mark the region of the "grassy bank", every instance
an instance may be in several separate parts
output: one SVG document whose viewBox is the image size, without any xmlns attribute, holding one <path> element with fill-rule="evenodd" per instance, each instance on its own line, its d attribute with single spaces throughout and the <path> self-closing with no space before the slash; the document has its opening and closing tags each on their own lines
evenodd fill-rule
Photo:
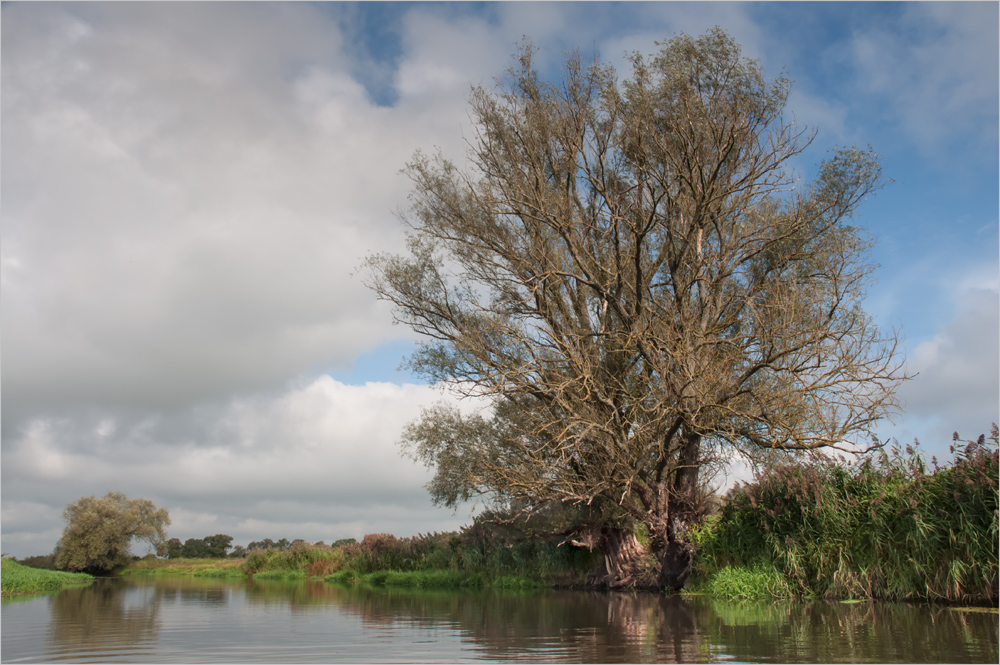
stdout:
<svg viewBox="0 0 1000 665">
<path fill-rule="evenodd" d="M 117 573 L 122 576 L 153 576 L 170 575 L 221 578 L 239 578 L 245 575 L 241 568 L 242 559 L 190 559 L 178 558 L 176 559 L 145 559 L 133 562 Z"/>
<path fill-rule="evenodd" d="M 0 562 L 0 576 L 3 596 L 41 593 L 57 591 L 66 586 L 89 584 L 94 579 L 91 575 L 83 573 L 72 573 L 31 568 L 17 563 L 11 559 L 3 558 Z"/>
<path fill-rule="evenodd" d="M 524 590 L 547 586 L 539 580 L 527 577 L 511 575 L 489 578 L 480 573 L 472 573 L 449 570 L 435 570 L 399 572 L 385 570 L 362 574 L 352 570 L 343 570 L 323 578 L 328 583 L 345 585 L 352 584 L 361 584 L 378 587 L 428 589 L 471 589 Z"/>
<path fill-rule="evenodd" d="M 997 605 L 998 569 L 998 458 L 995 432 L 992 440 L 954 444 L 955 463 L 941 468 L 934 459 L 929 466 L 915 450 L 880 452 L 855 464 L 783 465 L 759 475 L 756 481 L 730 494 L 719 516 L 709 519 L 693 532 L 697 550 L 698 588 L 716 595 L 733 598 L 791 595 L 811 597 L 934 600 Z"/>
</svg>

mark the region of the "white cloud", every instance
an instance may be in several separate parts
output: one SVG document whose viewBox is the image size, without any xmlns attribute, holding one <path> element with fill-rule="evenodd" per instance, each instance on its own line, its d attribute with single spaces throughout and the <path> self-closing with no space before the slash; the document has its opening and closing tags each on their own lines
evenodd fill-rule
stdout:
<svg viewBox="0 0 1000 665">
<path fill-rule="evenodd" d="M 101 414 L 97 427 L 90 426 L 87 417 L 32 421 L 14 441 L 6 443 L 2 471 L 5 494 L 25 498 L 4 504 L 4 538 L 16 543 L 30 541 L 31 534 L 61 529 L 61 508 L 80 497 L 115 490 L 147 498 L 171 510 L 171 534 L 183 539 L 221 532 L 246 541 L 267 537 L 315 540 L 359 536 L 367 532 L 392 532 L 403 535 L 458 527 L 469 516 L 432 507 L 424 486 L 431 472 L 402 455 L 396 443 L 404 425 L 419 415 L 420 408 L 445 397 L 433 387 L 376 383 L 352 387 L 325 376 L 281 394 L 237 398 L 209 413 L 187 413 L 130 423 Z"/>
<path fill-rule="evenodd" d="M 398 247 L 403 235 L 391 212 L 403 202 L 407 182 L 396 173 L 409 155 L 445 125 L 452 136 L 463 117 L 461 98 L 435 105 L 433 117 L 371 106 L 363 87 L 351 78 L 335 20 L 310 8 L 253 7 L 237 13 L 209 4 L 176 8 L 69 6 L 5 8 L 3 77 L 4 343 L 8 350 L 2 370 L 10 416 L 88 400 L 96 404 L 187 405 L 240 390 L 279 385 L 291 375 L 318 367 L 347 368 L 355 354 L 406 332 L 389 328 L 389 314 L 351 274 L 368 251 Z"/>
<path fill-rule="evenodd" d="M 883 438 L 893 436 L 905 444 L 918 438 L 926 449 L 941 459 L 948 459 L 947 449 L 955 430 L 965 439 L 974 439 L 980 434 L 988 434 L 992 423 L 1000 420 L 1000 293 L 995 289 L 967 288 L 957 295 L 957 314 L 931 339 L 916 345 L 907 368 L 917 375 L 900 389 L 899 396 L 905 402 L 906 417 L 897 428 L 886 424 L 881 431 Z"/>
</svg>

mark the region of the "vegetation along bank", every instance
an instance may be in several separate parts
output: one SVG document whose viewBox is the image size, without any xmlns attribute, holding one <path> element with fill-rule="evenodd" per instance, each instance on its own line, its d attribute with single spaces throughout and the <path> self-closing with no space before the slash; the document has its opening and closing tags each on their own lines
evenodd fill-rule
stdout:
<svg viewBox="0 0 1000 665">
<path fill-rule="evenodd" d="M 972 442 L 953 442 L 954 463 L 942 468 L 933 457 L 929 465 L 913 447 L 868 455 L 854 464 L 791 464 L 776 466 L 759 475 L 755 481 L 731 493 L 718 514 L 705 519 L 693 532 L 699 584 L 705 591 L 733 598 L 794 595 L 812 597 L 942 601 L 997 605 L 998 601 L 998 432 L 994 424 L 991 437 Z"/>
<path fill-rule="evenodd" d="M 84 573 L 73 573 L 61 571 L 39 569 L 23 565 L 4 556 L 0 562 L 0 584 L 3 596 L 51 592 L 61 590 L 64 586 L 89 584 L 94 579 L 91 575 Z"/>
<path fill-rule="evenodd" d="M 684 592 L 700 592 L 737 600 L 783 597 L 938 601 L 997 605 L 998 553 L 997 432 L 976 442 L 954 442 L 955 462 L 941 467 L 935 458 L 928 464 L 915 449 L 878 451 L 855 462 L 791 463 L 769 467 L 750 483 L 730 491 L 715 510 L 687 534 L 696 553 L 694 573 Z M 602 566 L 602 553 L 571 539 L 581 517 L 570 507 L 524 519 L 512 511 L 487 511 L 463 531 L 400 539 L 388 534 L 368 534 L 360 543 L 348 538 L 331 546 L 298 541 L 242 550 L 236 558 L 147 560 L 135 562 L 121 572 L 128 575 L 183 574 L 211 577 L 252 577 L 256 579 L 322 579 L 330 583 L 427 588 L 599 587 L 593 572 Z M 646 537 L 640 524 L 631 526 L 641 546 Z"/>
<path fill-rule="evenodd" d="M 704 593 L 735 600 L 787 597 L 935 601 L 996 606 L 998 602 L 998 444 L 1000 437 L 995 425 L 991 436 L 953 444 L 954 460 L 942 466 L 934 457 L 928 463 L 914 448 L 878 450 L 852 462 L 791 460 L 764 468 L 751 483 L 736 487 L 723 497 L 705 497 L 706 516 L 683 534 L 694 552 L 693 573 L 681 593 Z M 604 532 L 592 530 L 591 513 L 578 505 L 556 504 L 528 511 L 516 504 L 485 511 L 461 531 L 399 538 L 389 534 L 369 534 L 360 541 L 345 539 L 330 544 L 266 539 L 238 547 L 225 533 L 180 543 L 177 539 L 159 543 L 161 556 L 131 557 L 110 571 L 125 576 L 185 575 L 198 577 L 267 580 L 323 580 L 329 583 L 394 587 L 471 589 L 606 588 L 606 555 L 600 541 L 624 530 L 634 536 L 635 555 L 645 563 L 632 588 L 648 588 L 655 583 L 657 557 L 648 550 L 649 535 L 642 524 L 619 514 Z M 91 575 L 51 570 L 65 564 L 72 540 L 64 538 L 54 554 L 21 560 L 3 559 L 3 595 L 41 593 L 91 581 Z"/>
</svg>

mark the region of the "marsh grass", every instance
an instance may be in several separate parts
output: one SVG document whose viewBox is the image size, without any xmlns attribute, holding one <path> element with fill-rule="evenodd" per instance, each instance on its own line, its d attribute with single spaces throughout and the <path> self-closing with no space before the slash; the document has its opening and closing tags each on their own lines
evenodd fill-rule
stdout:
<svg viewBox="0 0 1000 665">
<path fill-rule="evenodd" d="M 707 521 L 691 533 L 698 550 L 697 566 L 710 587 L 729 566 L 728 578 L 737 589 L 741 583 L 733 570 L 775 569 L 781 574 L 794 594 L 814 597 L 943 600 L 967 603 L 997 603 L 998 571 L 998 474 L 997 431 L 995 425 L 991 439 L 953 443 L 954 464 L 942 468 L 934 458 L 929 467 L 914 447 L 869 455 L 853 465 L 829 463 L 816 465 L 796 464 L 774 467 L 731 494 L 717 519 Z"/>
<path fill-rule="evenodd" d="M 397 571 L 381 570 L 363 574 L 353 570 L 343 570 L 325 577 L 324 582 L 346 586 L 357 584 L 374 587 L 427 589 L 472 589 L 523 590 L 536 589 L 543 585 L 536 579 L 520 576 L 503 576 L 491 579 L 482 574 L 439 569 L 420 571 Z"/>
<path fill-rule="evenodd" d="M 22 565 L 11 559 L 3 558 L 0 562 L 0 584 L 3 596 L 26 594 L 33 594 L 58 591 L 66 586 L 75 585 L 83 585 L 91 583 L 94 579 L 90 574 L 37 569 Z"/>
<path fill-rule="evenodd" d="M 753 568 L 738 567 L 728 566 L 717 572 L 706 585 L 706 589 L 711 595 L 732 600 L 758 600 L 762 599 L 788 597 L 792 595 L 787 581 L 783 575 L 773 567 L 759 564 Z"/>
<path fill-rule="evenodd" d="M 256 573 L 252 576 L 255 581 L 265 581 L 270 580 L 289 581 L 302 580 L 306 579 L 306 572 L 299 570 L 270 570 Z"/>
</svg>

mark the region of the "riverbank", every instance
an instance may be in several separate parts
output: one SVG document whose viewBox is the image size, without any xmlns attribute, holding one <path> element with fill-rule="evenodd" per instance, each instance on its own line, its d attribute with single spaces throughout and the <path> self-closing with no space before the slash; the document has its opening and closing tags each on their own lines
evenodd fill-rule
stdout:
<svg viewBox="0 0 1000 665">
<path fill-rule="evenodd" d="M 230 559 L 210 558 L 196 559 L 176 558 L 174 559 L 145 559 L 133 562 L 116 573 L 120 576 L 126 577 L 133 576 L 187 576 L 217 578 L 242 578 L 246 576 L 242 569 L 243 559 Z"/>
<path fill-rule="evenodd" d="M 335 546 L 299 543 L 287 549 L 253 550 L 245 558 L 209 559 L 146 559 L 134 562 L 116 573 L 124 577 L 185 576 L 215 578 L 250 578 L 256 580 L 319 580 L 342 585 L 360 584 L 378 587 L 455 589 L 504 589 L 559 588 L 584 585 L 588 573 L 594 566 L 593 553 L 562 550 L 556 544 L 522 543 L 517 547 L 490 547 L 480 543 L 464 543 L 456 532 L 399 539 L 387 534 L 369 534 L 360 542 L 353 541 Z"/>
<path fill-rule="evenodd" d="M 998 434 L 995 426 L 991 438 L 970 442 L 954 441 L 955 462 L 942 468 L 934 458 L 928 464 L 914 447 L 878 452 L 851 465 L 840 463 L 786 464 L 765 470 L 751 483 L 729 493 L 718 515 L 709 517 L 692 530 L 697 585 L 715 595 L 733 599 L 792 596 L 808 598 L 939 601 L 953 603 L 997 606 L 1000 563 L 998 552 Z"/>
<path fill-rule="evenodd" d="M 766 469 L 752 482 L 729 492 L 716 513 L 691 526 L 686 535 L 694 551 L 693 571 L 685 593 L 702 593 L 732 601 L 792 597 L 834 600 L 899 600 L 996 607 L 1000 562 L 998 552 L 997 431 L 975 442 L 954 442 L 955 462 L 942 468 L 934 458 L 928 465 L 914 449 L 879 451 L 851 465 L 842 462 L 792 463 Z M 589 577 L 601 562 L 601 550 L 574 546 L 564 534 L 573 532 L 573 513 L 552 512 L 521 520 L 508 514 L 481 515 L 463 531 L 401 538 L 386 534 L 369 534 L 361 541 L 339 541 L 332 546 L 297 541 L 289 547 L 255 549 L 240 559 L 181 559 L 137 561 L 122 571 L 121 575 L 183 575 L 281 580 L 314 579 L 332 583 L 424 588 L 592 588 Z"/>
<path fill-rule="evenodd" d="M 57 591 L 67 586 L 89 584 L 95 579 L 91 575 L 84 573 L 73 573 L 32 568 L 22 565 L 11 559 L 3 558 L 0 562 L 0 584 L 2 596 L 37 594 Z"/>
</svg>

